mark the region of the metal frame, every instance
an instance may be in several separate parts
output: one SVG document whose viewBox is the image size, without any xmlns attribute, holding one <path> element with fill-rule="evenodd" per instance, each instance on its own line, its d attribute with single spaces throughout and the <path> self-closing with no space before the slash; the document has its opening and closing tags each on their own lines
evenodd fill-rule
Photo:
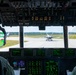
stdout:
<svg viewBox="0 0 76 75">
<path fill-rule="evenodd" d="M 68 27 L 67 26 L 63 26 L 64 38 L 64 48 L 68 48 Z"/>
<path fill-rule="evenodd" d="M 20 48 L 23 48 L 24 46 L 24 35 L 23 26 L 20 26 Z"/>
</svg>

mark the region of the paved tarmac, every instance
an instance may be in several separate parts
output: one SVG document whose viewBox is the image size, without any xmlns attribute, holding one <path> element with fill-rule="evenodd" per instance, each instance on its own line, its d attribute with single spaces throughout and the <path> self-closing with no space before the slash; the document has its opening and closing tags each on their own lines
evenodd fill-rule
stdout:
<svg viewBox="0 0 76 75">
<path fill-rule="evenodd" d="M 46 41 L 46 38 L 24 38 L 25 41 L 29 41 L 24 43 L 24 48 L 64 48 L 64 40 L 62 39 L 53 39 L 53 41 Z M 75 39 L 70 39 L 69 42 L 69 47 L 72 48 L 76 48 L 76 39 L 74 40 Z M 9 51 L 9 48 L 19 48 L 20 45 L 18 45 L 20 44 L 16 45 L 4 48 L 1 48 L 0 51 Z M 8 37 L 7 40 L 19 40 L 19 38 L 15 37 L 10 37 L 12 38 Z"/>
</svg>

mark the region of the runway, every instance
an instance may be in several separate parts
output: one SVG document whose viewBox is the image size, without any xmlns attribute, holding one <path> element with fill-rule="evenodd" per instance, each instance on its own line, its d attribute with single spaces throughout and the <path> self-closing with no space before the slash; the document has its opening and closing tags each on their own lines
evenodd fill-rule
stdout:
<svg viewBox="0 0 76 75">
<path fill-rule="evenodd" d="M 59 48 L 59 47 L 63 48 L 64 46 L 64 44 L 63 39 L 53 39 L 53 41 L 46 41 L 46 38 L 26 38 L 28 37 L 24 38 L 24 41 L 28 41 L 24 43 L 24 47 L 25 47 L 29 48 L 27 47 L 32 48 L 50 48 L 54 47 Z M 6 40 L 10 39 L 8 40 L 19 40 L 19 38 L 15 37 L 16 38 L 11 37 L 13 38 L 9 38 Z M 20 45 L 16 46 L 19 47 L 19 46 Z"/>
<path fill-rule="evenodd" d="M 46 41 L 46 38 L 24 38 L 25 41 L 28 41 L 26 42 L 24 42 L 24 48 L 64 48 L 64 40 L 62 39 L 53 39 L 53 41 Z M 76 48 L 76 39 L 74 40 L 75 39 L 70 39 L 69 42 L 69 48 Z M 18 44 L 16 45 L 4 48 L 1 48 L 0 51 L 9 51 L 9 48 L 19 48 L 20 46 L 20 44 Z M 19 38 L 15 37 L 10 37 L 12 38 L 8 37 L 7 40 L 19 40 Z"/>
<path fill-rule="evenodd" d="M 35 48 L 53 48 L 51 47 L 55 48 L 53 47 L 59 47 L 59 43 L 60 45 L 60 47 L 64 47 L 63 40 L 61 39 L 53 39 L 53 41 L 46 41 L 46 38 L 36 38 L 32 39 L 25 39 L 30 41 L 26 43 L 25 42 L 24 47 L 25 47 L 29 48 L 28 47 L 32 48 L 30 47 Z"/>
</svg>

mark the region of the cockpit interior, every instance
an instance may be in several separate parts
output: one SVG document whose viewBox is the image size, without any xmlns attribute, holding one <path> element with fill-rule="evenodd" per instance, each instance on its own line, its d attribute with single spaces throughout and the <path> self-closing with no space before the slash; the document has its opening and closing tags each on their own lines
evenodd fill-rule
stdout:
<svg viewBox="0 0 76 75">
<path fill-rule="evenodd" d="M 76 68 L 75 70 L 76 64 L 76 25 L 76 0 L 0 0 L 0 74 L 3 75 L 76 75 Z M 11 46 L 6 48 L 5 45 L 7 44 L 7 40 L 13 40 L 8 42 L 10 42 L 9 45 L 11 44 L 13 45 L 13 42 L 18 44 L 19 45 Z M 33 38 L 27 38 L 28 34 L 30 34 L 29 37 L 35 37 Z M 16 29 L 12 27 L 18 27 L 18 30 Z M 15 35 L 15 34 L 18 34 L 18 39 Z M 54 29 L 54 27 L 58 27 L 57 29 Z M 69 31 L 73 31 L 72 30 L 74 29 L 73 33 Z M 31 27 L 36 27 L 38 28 L 33 28 Z M 59 31 L 59 26 L 61 28 Z M 14 33 L 15 31 L 15 30 L 18 32 Z M 48 31 L 48 30 L 51 32 L 50 34 Z M 31 31 L 35 31 L 33 32 L 31 34 Z M 42 31 L 42 32 L 38 32 L 38 31 Z M 16 42 L 14 41 L 19 40 Z M 10 32 L 10 33 L 8 32 L 9 30 Z M 14 37 L 13 35 L 11 34 L 14 34 Z M 39 38 L 36 37 L 38 36 Z M 42 36 L 43 38 L 40 37 Z M 71 38 L 70 40 L 68 39 Z M 32 41 L 30 42 L 27 41 Z M 9 36 L 13 36 L 11 37 Z M 48 28 L 49 27 L 51 28 Z M 12 32 L 13 30 L 13 33 Z M 43 33 L 43 36 L 42 34 Z M 74 36 L 71 36 L 72 35 Z"/>
</svg>

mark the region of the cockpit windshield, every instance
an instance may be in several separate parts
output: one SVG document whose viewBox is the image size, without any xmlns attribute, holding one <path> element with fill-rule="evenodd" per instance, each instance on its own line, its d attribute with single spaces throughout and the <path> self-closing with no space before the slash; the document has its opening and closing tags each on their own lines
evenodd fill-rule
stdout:
<svg viewBox="0 0 76 75">
<path fill-rule="evenodd" d="M 24 27 L 23 31 L 24 29 L 24 47 L 27 48 L 64 48 L 64 38 L 63 27 L 61 26 L 49 26 L 45 28 L 47 29 L 43 30 L 39 30 L 39 29 L 40 28 L 36 27 L 30 26 L 32 27 Z M 20 40 L 19 35 L 20 37 L 19 28 L 20 27 L 4 27 L 6 31 L 7 35 L 7 36 L 6 40 L 7 38 L 6 45 L 5 46 L 1 48 L 3 51 L 4 47 L 6 51 L 6 47 L 8 51 L 10 49 L 8 48 L 15 47 L 20 47 L 20 46 L 19 42 L 20 44 L 19 38 Z M 76 29 L 76 26 L 72 27 L 73 26 L 68 26 L 68 44 L 69 42 L 68 47 L 71 48 L 75 48 L 76 46 L 75 47 L 75 43 L 76 35 L 75 37 L 76 32 L 75 27 Z M 0 37 L 1 40 L 3 38 L 1 37 Z"/>
</svg>

